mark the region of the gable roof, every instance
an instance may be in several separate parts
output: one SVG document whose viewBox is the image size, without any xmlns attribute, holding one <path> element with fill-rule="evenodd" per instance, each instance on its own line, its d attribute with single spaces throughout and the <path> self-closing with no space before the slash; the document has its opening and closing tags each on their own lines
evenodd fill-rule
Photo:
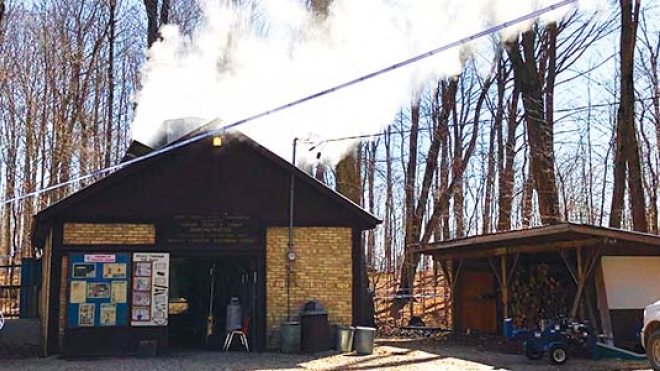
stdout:
<svg viewBox="0 0 660 371">
<path fill-rule="evenodd" d="M 107 188 L 120 182 L 124 179 L 149 167 L 174 153 L 181 151 L 200 141 L 196 140 L 170 150 L 161 152 L 133 163 L 129 164 L 104 178 L 39 211 L 34 217 L 32 236 L 32 243 L 37 246 L 42 246 L 51 222 L 58 215 L 69 208 L 103 191 Z M 381 223 L 379 219 L 366 211 L 350 200 L 291 164 L 242 133 L 235 131 L 219 134 L 225 141 L 230 142 L 234 140 L 239 141 L 274 165 L 295 176 L 296 181 L 301 181 L 311 186 L 315 190 L 348 211 L 361 221 L 361 228 L 370 229 Z M 142 154 L 147 153 L 141 149 Z"/>
<path fill-rule="evenodd" d="M 600 244 L 617 244 L 622 243 L 628 246 L 633 246 L 645 248 L 653 248 L 660 252 L 660 236 L 639 232 L 586 224 L 566 223 L 557 224 L 519 230 L 514 230 L 434 242 L 420 248 L 418 252 L 440 258 L 481 257 L 499 255 L 516 252 L 524 252 L 531 253 L 583 246 L 594 246 Z"/>
</svg>

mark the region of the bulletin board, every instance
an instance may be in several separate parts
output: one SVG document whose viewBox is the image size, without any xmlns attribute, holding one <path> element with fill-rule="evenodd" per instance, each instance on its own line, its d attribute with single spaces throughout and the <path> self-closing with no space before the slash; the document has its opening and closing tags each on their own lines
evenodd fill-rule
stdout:
<svg viewBox="0 0 660 371">
<path fill-rule="evenodd" d="M 69 261 L 69 273 L 68 288 L 67 323 L 68 327 L 99 327 L 124 326 L 128 324 L 128 297 L 131 276 L 130 271 L 130 254 L 71 254 Z"/>
<path fill-rule="evenodd" d="M 132 290 L 131 323 L 132 326 L 166 326 L 168 321 L 169 279 L 169 253 L 134 253 L 132 270 L 133 280 Z"/>
</svg>

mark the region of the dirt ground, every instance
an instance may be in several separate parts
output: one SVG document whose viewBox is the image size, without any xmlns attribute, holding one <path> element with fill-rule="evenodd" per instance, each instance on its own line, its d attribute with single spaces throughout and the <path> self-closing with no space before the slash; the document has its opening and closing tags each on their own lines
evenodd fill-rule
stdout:
<svg viewBox="0 0 660 371">
<path fill-rule="evenodd" d="M 72 371 L 85 370 L 103 371 L 132 370 L 161 370 L 165 371 L 202 370 L 312 370 L 326 371 L 347 370 L 444 370 L 452 371 L 465 370 L 500 370 L 523 371 L 560 370 L 564 371 L 585 370 L 598 371 L 633 370 L 650 370 L 648 363 L 642 362 L 605 360 L 595 361 L 584 359 L 572 358 L 565 366 L 551 366 L 546 359 L 539 361 L 530 361 L 521 355 L 488 350 L 454 341 L 395 339 L 380 339 L 373 355 L 361 356 L 328 352 L 312 355 L 286 355 L 278 353 L 206 352 L 175 353 L 170 355 L 153 358 L 113 357 L 86 359 L 65 360 L 56 357 L 4 360 L 0 362 L 0 370 L 68 370 Z"/>
</svg>

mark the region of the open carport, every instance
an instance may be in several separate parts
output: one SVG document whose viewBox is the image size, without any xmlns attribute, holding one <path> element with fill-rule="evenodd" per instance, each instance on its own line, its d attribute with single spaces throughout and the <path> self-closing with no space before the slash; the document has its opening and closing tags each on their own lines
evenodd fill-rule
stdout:
<svg viewBox="0 0 660 371">
<path fill-rule="evenodd" d="M 419 253 L 429 255 L 438 262 L 449 282 L 453 312 L 453 327 L 456 332 L 500 333 L 503 318 L 512 317 L 518 326 L 533 326 L 541 319 L 560 315 L 589 321 L 597 332 L 604 335 L 604 341 L 629 349 L 639 348 L 638 332 L 641 328 L 644 306 L 660 298 L 660 236 L 583 224 L 563 223 L 535 228 L 468 237 L 432 243 L 419 249 Z"/>
</svg>

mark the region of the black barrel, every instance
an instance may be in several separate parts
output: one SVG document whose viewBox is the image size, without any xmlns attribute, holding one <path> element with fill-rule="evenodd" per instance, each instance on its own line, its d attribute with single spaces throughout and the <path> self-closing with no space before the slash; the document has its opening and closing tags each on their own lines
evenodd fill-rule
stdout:
<svg viewBox="0 0 660 371">
<path fill-rule="evenodd" d="M 311 353 L 325 351 L 330 349 L 330 332 L 328 318 L 328 313 L 318 301 L 310 301 L 304 304 L 301 311 L 301 351 Z"/>
</svg>

